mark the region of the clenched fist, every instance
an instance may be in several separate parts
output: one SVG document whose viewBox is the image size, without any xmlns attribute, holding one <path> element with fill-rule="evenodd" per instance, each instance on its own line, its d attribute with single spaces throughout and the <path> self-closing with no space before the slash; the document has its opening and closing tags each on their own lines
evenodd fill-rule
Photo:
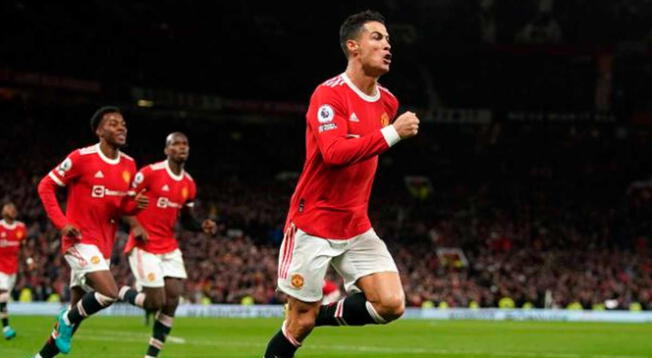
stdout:
<svg viewBox="0 0 652 358">
<path fill-rule="evenodd" d="M 415 113 L 408 111 L 399 116 L 392 125 L 393 125 L 402 140 L 408 138 L 415 136 L 418 132 L 419 126 L 419 120 Z"/>
</svg>

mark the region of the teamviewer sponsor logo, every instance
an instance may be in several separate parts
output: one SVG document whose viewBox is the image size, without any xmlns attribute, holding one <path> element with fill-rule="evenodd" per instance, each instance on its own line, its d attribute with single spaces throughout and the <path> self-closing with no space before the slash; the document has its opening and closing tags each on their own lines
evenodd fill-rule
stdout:
<svg viewBox="0 0 652 358">
<path fill-rule="evenodd" d="M 97 198 L 101 198 L 105 196 L 105 187 L 102 185 L 94 185 L 92 189 L 92 197 Z"/>
</svg>

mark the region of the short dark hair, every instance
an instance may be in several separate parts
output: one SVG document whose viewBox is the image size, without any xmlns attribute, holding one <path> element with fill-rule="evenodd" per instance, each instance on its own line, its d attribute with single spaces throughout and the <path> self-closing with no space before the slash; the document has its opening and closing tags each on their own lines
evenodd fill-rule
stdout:
<svg viewBox="0 0 652 358">
<path fill-rule="evenodd" d="M 90 123 L 91 128 L 93 132 L 95 132 L 100 124 L 102 120 L 104 115 L 108 113 L 121 113 L 121 111 L 118 107 L 114 106 L 103 106 L 96 111 L 91 118 Z"/>
<path fill-rule="evenodd" d="M 173 143 L 173 138 L 177 136 L 180 136 L 186 138 L 187 141 L 188 139 L 187 135 L 182 132 L 177 131 L 170 133 L 167 137 L 166 135 L 165 147 L 167 147 Z"/>
<path fill-rule="evenodd" d="M 385 24 L 385 19 L 383 15 L 378 12 L 370 10 L 367 10 L 351 15 L 342 23 L 339 34 L 340 36 L 340 45 L 347 59 L 349 55 L 346 45 L 347 41 L 357 37 L 365 23 L 373 21 Z"/>
</svg>

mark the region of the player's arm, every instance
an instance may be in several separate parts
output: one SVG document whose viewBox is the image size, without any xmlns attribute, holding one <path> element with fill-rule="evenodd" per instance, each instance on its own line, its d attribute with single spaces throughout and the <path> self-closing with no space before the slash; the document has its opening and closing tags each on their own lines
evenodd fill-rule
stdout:
<svg viewBox="0 0 652 358">
<path fill-rule="evenodd" d="M 63 236 L 74 237 L 80 237 L 81 233 L 78 228 L 68 221 L 61 208 L 56 197 L 56 189 L 59 187 L 64 187 L 71 181 L 79 176 L 78 161 L 78 152 L 73 152 L 60 164 L 40 180 L 38 187 L 38 193 L 47 215 L 50 220 L 57 229 L 60 230 Z"/>
<path fill-rule="evenodd" d="M 140 240 L 146 242 L 150 239 L 148 233 L 135 216 L 123 216 L 122 218 L 124 222 L 128 224 L 131 232 L 136 240 Z"/>
<path fill-rule="evenodd" d="M 146 208 L 149 204 L 149 198 L 146 194 L 149 183 L 148 166 L 134 175 L 134 178 L 131 185 L 132 191 L 131 189 L 121 202 L 120 207 L 122 213 L 127 216 L 132 216 Z M 135 166 L 132 171 L 135 172 Z"/>
<path fill-rule="evenodd" d="M 348 132 L 348 121 L 345 117 L 344 108 L 337 94 L 325 88 L 320 88 L 314 95 L 307 117 L 308 124 L 316 138 L 319 148 L 325 163 L 331 165 L 349 165 L 368 159 L 385 151 L 402 139 L 416 134 L 418 127 L 418 120 L 413 113 L 407 112 L 399 117 L 394 123 L 375 132 L 358 137 L 350 136 Z"/>
<path fill-rule="evenodd" d="M 203 231 L 205 234 L 214 235 L 217 231 L 217 224 L 212 220 L 208 218 L 203 220 L 201 224 L 194 211 L 194 203 L 197 193 L 197 189 L 194 181 L 190 181 L 190 191 L 188 199 L 181 209 L 180 216 L 180 221 L 183 227 L 187 230 L 197 232 Z"/>
<path fill-rule="evenodd" d="M 207 218 L 200 222 L 196 215 L 192 206 L 184 205 L 181 211 L 180 216 L 180 222 L 184 229 L 195 232 L 203 232 L 207 234 L 214 235 L 217 231 L 217 224 L 211 219 Z"/>
</svg>

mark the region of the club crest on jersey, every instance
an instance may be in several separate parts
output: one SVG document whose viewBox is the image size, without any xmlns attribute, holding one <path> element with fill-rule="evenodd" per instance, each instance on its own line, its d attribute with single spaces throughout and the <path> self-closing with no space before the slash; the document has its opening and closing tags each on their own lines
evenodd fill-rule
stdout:
<svg viewBox="0 0 652 358">
<path fill-rule="evenodd" d="M 385 112 L 381 115 L 380 122 L 382 127 L 387 127 L 385 126 L 389 125 L 389 117 L 387 113 Z"/>
<path fill-rule="evenodd" d="M 296 273 L 291 276 L 291 280 L 290 282 L 292 287 L 296 289 L 301 289 L 304 285 L 304 279 L 302 275 L 297 273 Z"/>
<path fill-rule="evenodd" d="M 154 273 L 148 273 L 147 275 L 147 279 L 149 282 L 153 282 L 154 281 L 156 277 Z"/>
<path fill-rule="evenodd" d="M 64 176 L 66 172 L 70 170 L 72 167 L 72 161 L 70 158 L 66 158 L 58 167 L 57 169 L 57 173 L 61 176 Z"/>
<path fill-rule="evenodd" d="M 318 109 L 317 113 L 318 117 L 318 121 L 321 123 L 328 123 L 332 121 L 334 117 L 334 112 L 333 108 L 329 105 L 323 105 Z"/>
<path fill-rule="evenodd" d="M 18 239 L 22 239 L 23 235 L 24 237 L 24 232 L 22 230 L 18 230 L 16 233 L 16 238 Z"/>
<path fill-rule="evenodd" d="M 130 183 L 131 179 L 131 174 L 127 171 L 126 170 L 122 172 L 122 177 L 124 181 L 128 184 Z"/>
<path fill-rule="evenodd" d="M 183 187 L 181 193 L 182 197 L 184 200 L 187 199 L 189 192 L 188 194 L 188 189 L 187 187 Z"/>
<path fill-rule="evenodd" d="M 97 256 L 93 256 L 91 259 L 91 263 L 94 265 L 96 265 L 100 263 L 100 258 Z"/>
</svg>

